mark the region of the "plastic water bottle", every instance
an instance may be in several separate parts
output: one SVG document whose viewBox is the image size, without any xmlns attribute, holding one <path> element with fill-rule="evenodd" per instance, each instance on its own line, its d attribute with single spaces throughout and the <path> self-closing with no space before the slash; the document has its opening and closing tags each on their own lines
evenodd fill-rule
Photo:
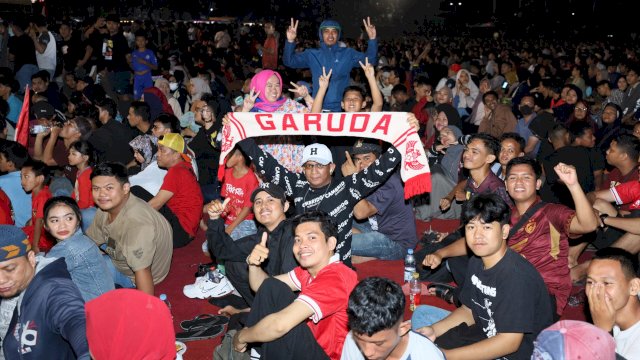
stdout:
<svg viewBox="0 0 640 360">
<path fill-rule="evenodd" d="M 412 278 L 409 283 L 409 295 L 410 311 L 414 311 L 420 303 L 421 289 L 421 285 L 419 279 L 419 275 L 416 271 L 412 274 Z"/>
<path fill-rule="evenodd" d="M 168 299 L 166 294 L 161 294 L 159 297 L 160 300 L 165 303 L 168 308 L 171 314 L 173 319 L 172 311 L 171 313 L 171 307 L 172 308 L 170 303 Z"/>
<path fill-rule="evenodd" d="M 404 265 L 404 283 L 409 282 L 412 278 L 412 274 L 417 271 L 416 270 L 416 262 L 415 258 L 413 254 L 413 249 L 408 249 L 407 254 L 405 258 Z"/>
</svg>

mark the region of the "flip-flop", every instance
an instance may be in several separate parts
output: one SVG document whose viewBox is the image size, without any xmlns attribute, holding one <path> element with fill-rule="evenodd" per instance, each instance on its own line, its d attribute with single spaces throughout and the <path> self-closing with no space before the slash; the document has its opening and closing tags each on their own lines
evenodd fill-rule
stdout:
<svg viewBox="0 0 640 360">
<path fill-rule="evenodd" d="M 218 336 L 224 332 L 224 325 L 212 325 L 214 326 L 207 327 L 203 326 L 195 328 L 176 334 L 176 340 L 185 342 L 190 341 L 201 340 L 211 338 Z"/>
<path fill-rule="evenodd" d="M 455 291 L 456 287 L 448 284 L 440 283 L 432 283 L 427 286 L 427 289 L 435 289 L 435 296 L 440 298 L 451 304 L 456 304 Z"/>
<path fill-rule="evenodd" d="M 209 327 L 215 325 L 224 325 L 229 322 L 229 318 L 225 316 L 221 315 L 205 314 L 196 316 L 193 320 L 185 320 L 180 323 L 180 327 L 184 330 L 192 330 L 196 328 L 203 327 Z"/>
</svg>

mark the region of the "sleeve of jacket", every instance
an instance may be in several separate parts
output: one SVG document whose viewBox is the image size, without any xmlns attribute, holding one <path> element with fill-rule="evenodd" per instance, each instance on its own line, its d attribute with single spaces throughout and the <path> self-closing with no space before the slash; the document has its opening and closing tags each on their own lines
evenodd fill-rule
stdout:
<svg viewBox="0 0 640 360">
<path fill-rule="evenodd" d="M 349 183 L 351 188 L 356 190 L 360 195 L 359 200 L 366 197 L 374 191 L 381 185 L 394 173 L 395 169 L 401 160 L 401 155 L 395 147 L 390 146 L 385 153 L 381 156 L 371 165 L 365 169 L 359 172 L 354 174 L 349 178 L 344 179 Z"/>
<path fill-rule="evenodd" d="M 238 144 L 256 167 L 257 172 L 265 177 L 267 181 L 271 182 L 283 188 L 289 197 L 293 195 L 293 189 L 298 181 L 301 180 L 301 175 L 291 172 L 281 165 L 269 154 L 261 149 L 252 138 L 241 140 Z"/>
<path fill-rule="evenodd" d="M 288 67 L 293 68 L 308 68 L 309 66 L 307 58 L 307 52 L 306 50 L 300 53 L 295 53 L 296 43 L 285 40 L 285 44 L 283 52 L 283 64 Z"/>
<path fill-rule="evenodd" d="M 217 219 L 215 220 L 208 220 L 208 228 L 206 232 L 207 245 L 217 259 L 227 261 L 244 262 L 251 251 L 256 242 L 259 241 L 255 234 L 244 237 L 235 241 L 225 232 L 224 221 L 223 219 Z"/>
<path fill-rule="evenodd" d="M 57 282 L 48 295 L 46 309 L 46 318 L 49 322 L 50 328 L 60 333 L 64 339 L 68 341 L 77 356 L 77 359 L 89 360 L 90 358 L 88 343 L 86 337 L 86 317 L 84 307 L 84 302 L 76 285 L 69 279 Z"/>
<path fill-rule="evenodd" d="M 375 67 L 377 66 L 378 43 L 377 39 L 376 38 L 372 40 L 368 40 L 367 50 L 366 51 L 362 59 L 362 60 L 364 64 L 364 57 L 368 58 L 368 62 L 371 64 Z M 352 66 L 354 67 L 359 66 L 359 65 L 358 61 Z"/>
<path fill-rule="evenodd" d="M 496 120 L 494 124 L 498 129 L 495 131 L 502 133 L 510 132 L 514 132 L 517 124 L 517 120 L 510 107 L 503 105 L 500 111 L 496 113 Z"/>
</svg>

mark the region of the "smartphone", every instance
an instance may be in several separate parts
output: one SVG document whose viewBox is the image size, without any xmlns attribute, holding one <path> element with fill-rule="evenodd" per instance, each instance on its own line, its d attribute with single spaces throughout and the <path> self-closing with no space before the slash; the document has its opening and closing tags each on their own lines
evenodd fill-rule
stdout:
<svg viewBox="0 0 640 360">
<path fill-rule="evenodd" d="M 502 89 L 506 90 L 509 86 L 509 85 L 507 81 L 504 81 L 502 84 Z"/>
</svg>

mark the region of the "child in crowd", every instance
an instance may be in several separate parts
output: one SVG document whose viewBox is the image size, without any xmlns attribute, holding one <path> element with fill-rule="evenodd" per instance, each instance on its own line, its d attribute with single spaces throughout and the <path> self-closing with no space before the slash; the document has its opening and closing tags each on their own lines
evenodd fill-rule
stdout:
<svg viewBox="0 0 640 360">
<path fill-rule="evenodd" d="M 88 141 L 76 141 L 70 145 L 68 158 L 70 166 L 74 166 L 78 169 L 74 186 L 74 198 L 77 202 L 80 209 L 85 209 L 94 206 L 90 176 L 92 171 L 92 166 L 94 162 L 94 154 L 93 147 Z"/>
<path fill-rule="evenodd" d="M 48 186 L 49 178 L 49 171 L 47 167 L 42 161 L 30 160 L 21 168 L 21 185 L 26 193 L 31 193 L 32 197 L 32 215 L 31 219 L 23 229 L 28 236 L 32 243 L 33 250 L 37 253 L 41 251 L 46 252 L 50 250 L 55 244 L 48 236 L 44 228 L 44 214 L 43 212 L 46 201 L 52 197 L 51 193 Z"/>
<path fill-rule="evenodd" d="M 0 149 L 0 173 L 4 173 L 0 178 L 0 189 L 5 192 L 12 206 L 14 222 L 19 227 L 24 227 L 31 217 L 31 197 L 23 189 L 21 185 L 21 169 L 29 157 L 27 149 L 19 143 L 11 141 L 6 141 Z"/>
<path fill-rule="evenodd" d="M 131 55 L 130 65 L 134 72 L 134 100 L 140 100 L 142 96 L 144 89 L 149 87 L 153 87 L 153 84 L 151 71 L 158 69 L 158 61 L 153 51 L 146 48 L 147 42 L 146 34 L 142 31 L 136 33 L 135 44 L 136 48 Z"/>
</svg>

